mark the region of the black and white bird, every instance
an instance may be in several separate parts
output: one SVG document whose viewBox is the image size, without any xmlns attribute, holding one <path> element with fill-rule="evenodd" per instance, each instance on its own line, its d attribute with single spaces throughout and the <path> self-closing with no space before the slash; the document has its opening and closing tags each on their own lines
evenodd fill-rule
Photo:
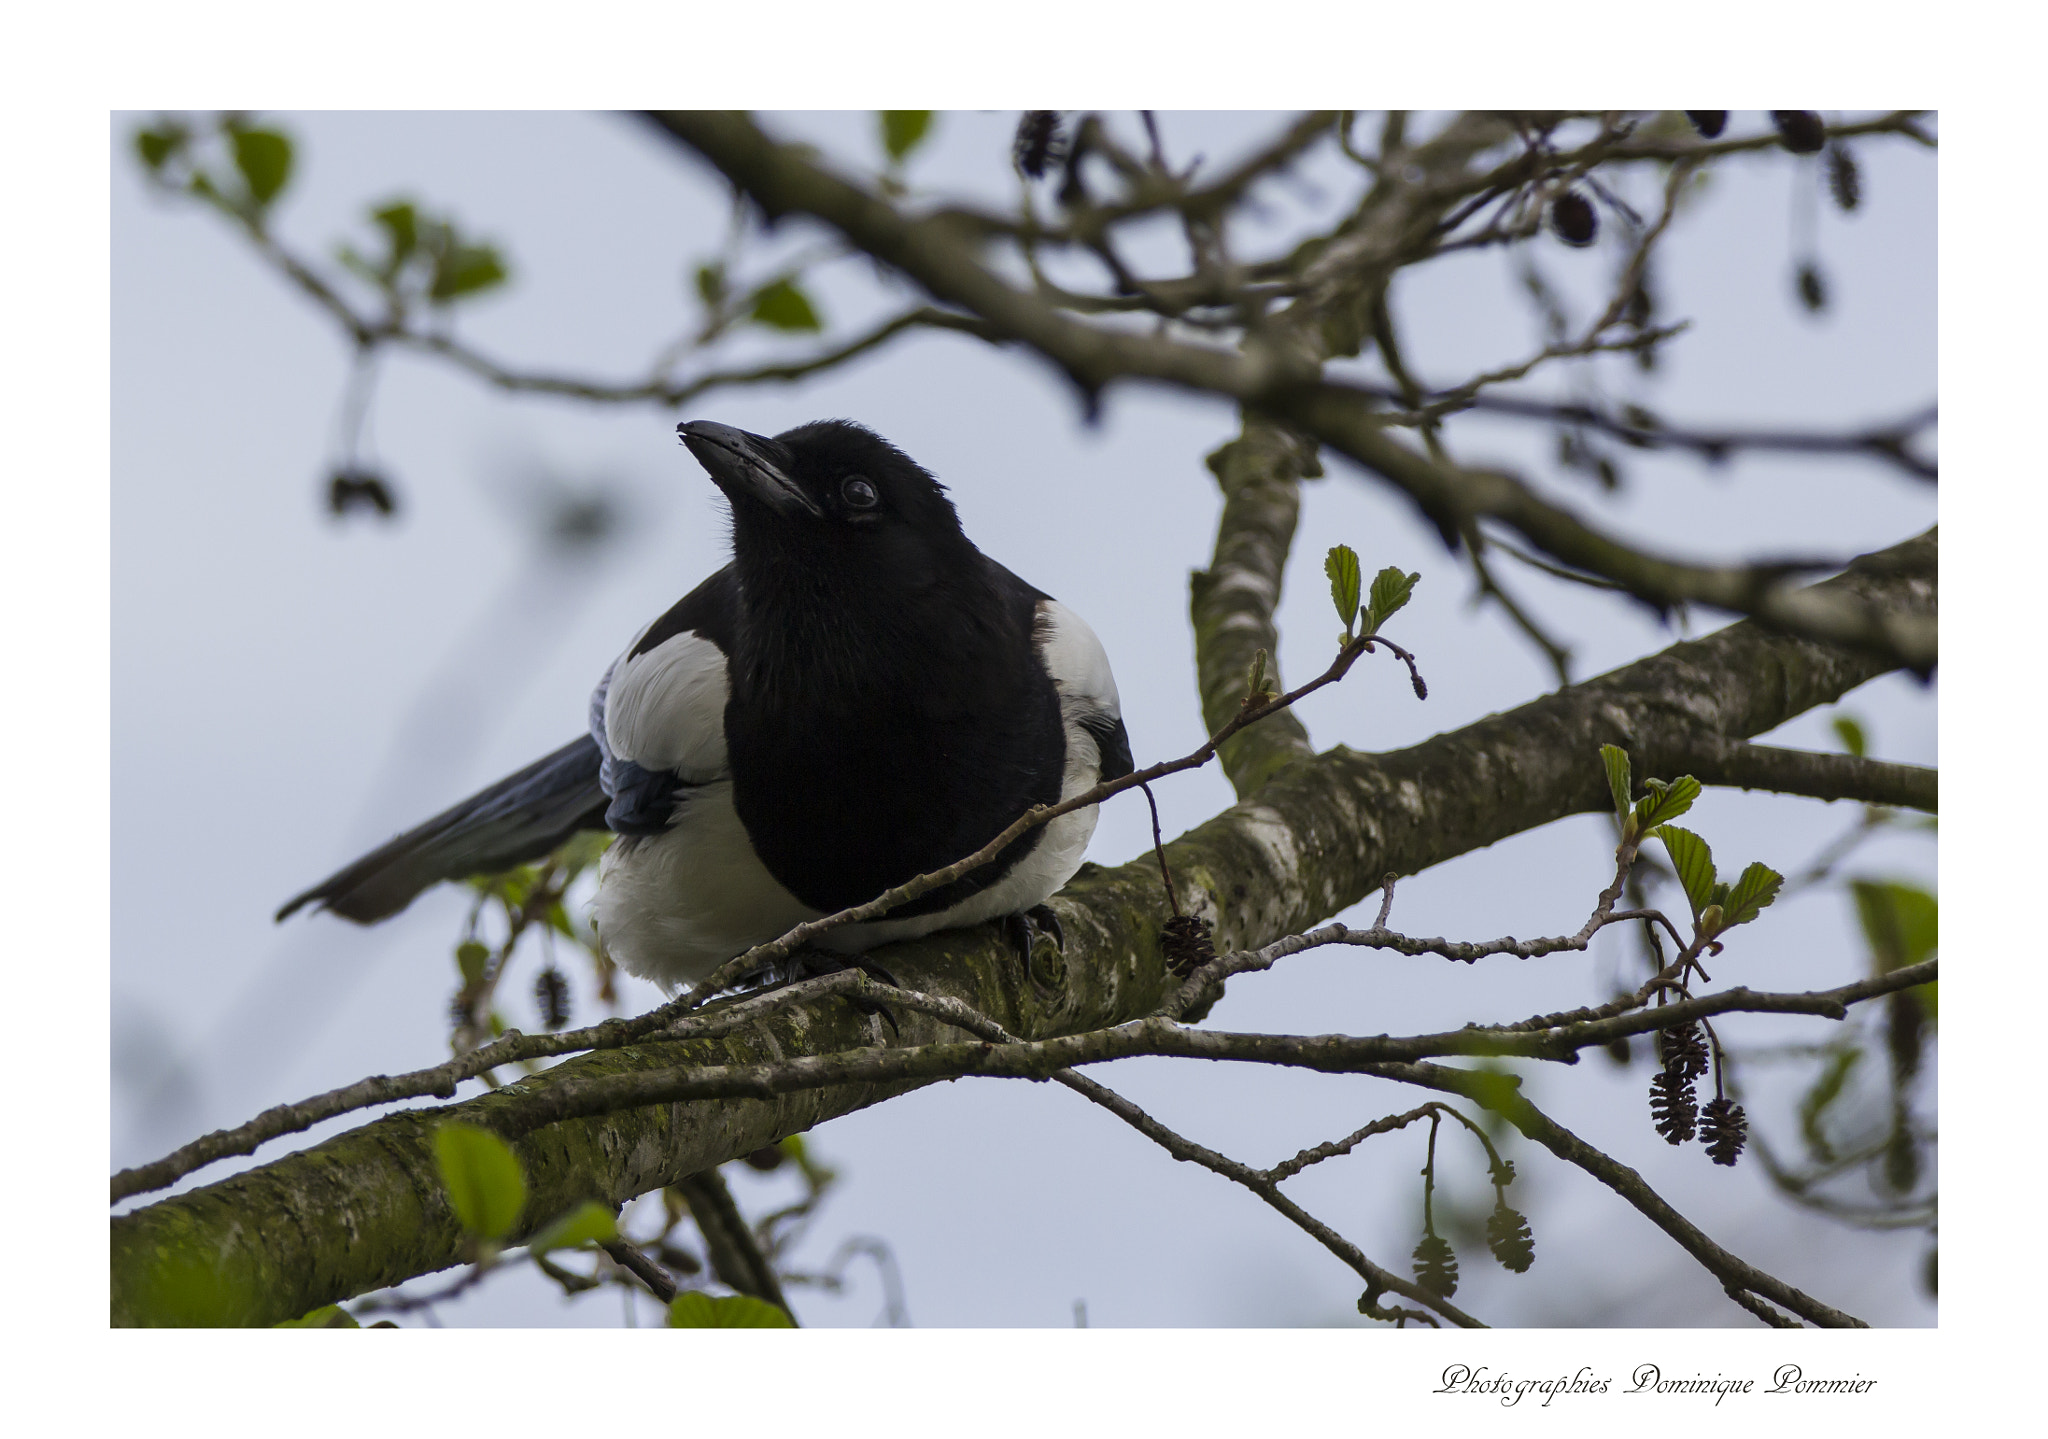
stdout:
<svg viewBox="0 0 2048 1439">
<path fill-rule="evenodd" d="M 600 939 L 616 963 L 673 991 L 799 923 L 858 904 L 977 850 L 1033 804 L 1052 803 L 1133 769 L 1107 654 L 1082 618 L 981 553 L 965 535 L 942 485 L 901 451 L 857 423 L 830 419 L 767 438 L 716 423 L 688 421 L 677 432 L 731 504 L 733 560 L 633 637 L 592 693 L 588 734 L 393 840 L 283 906 L 279 919 L 310 903 L 364 924 L 396 914 L 426 887 L 539 859 L 581 829 L 616 833 L 601 865 L 595 915 Z M 821 942 L 843 954 L 949 927 L 1029 913 L 1078 869 L 1097 817 L 1089 806 L 1028 832 L 984 868 L 869 922 L 833 930 Z"/>
</svg>

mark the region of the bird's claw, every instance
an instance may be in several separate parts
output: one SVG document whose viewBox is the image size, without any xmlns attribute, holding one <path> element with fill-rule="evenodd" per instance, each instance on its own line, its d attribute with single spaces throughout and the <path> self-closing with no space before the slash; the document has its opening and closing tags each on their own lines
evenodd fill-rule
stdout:
<svg viewBox="0 0 2048 1439">
<path fill-rule="evenodd" d="M 1027 911 L 1017 912 L 1004 917 L 1002 922 L 1005 934 L 1016 948 L 1023 962 L 1027 976 L 1037 990 L 1057 993 L 1064 985 L 1064 930 L 1057 913 L 1044 903 Z M 1052 940 L 1057 969 L 1048 981 L 1040 978 L 1037 965 L 1037 938 L 1043 933 Z"/>
</svg>

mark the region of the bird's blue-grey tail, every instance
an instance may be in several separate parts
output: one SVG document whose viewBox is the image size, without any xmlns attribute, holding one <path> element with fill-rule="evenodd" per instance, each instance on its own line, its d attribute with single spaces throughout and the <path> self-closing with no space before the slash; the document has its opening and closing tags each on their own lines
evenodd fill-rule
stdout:
<svg viewBox="0 0 2048 1439">
<path fill-rule="evenodd" d="M 275 915 L 279 922 L 310 903 L 358 923 L 371 924 L 401 911 L 423 890 L 435 883 L 502 871 L 543 857 L 580 830 L 604 830 L 608 800 L 600 780 L 600 752 L 592 739 L 586 735 L 402 834 L 286 903 Z"/>
</svg>

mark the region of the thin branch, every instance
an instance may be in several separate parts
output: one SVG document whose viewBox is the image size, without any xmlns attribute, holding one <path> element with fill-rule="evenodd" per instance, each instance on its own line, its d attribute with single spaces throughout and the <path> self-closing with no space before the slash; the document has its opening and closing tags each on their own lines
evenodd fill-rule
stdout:
<svg viewBox="0 0 2048 1439">
<path fill-rule="evenodd" d="M 1398 1130 L 1409 1124 L 1438 1112 L 1443 1106 L 1431 1103 L 1402 1114 L 1389 1116 L 1373 1121 L 1340 1140 L 1332 1141 L 1302 1150 L 1292 1158 L 1263 1171 L 1265 1177 L 1276 1185 L 1317 1163 L 1347 1154 L 1365 1139 Z"/>
<path fill-rule="evenodd" d="M 408 330 L 373 332 L 372 341 L 443 356 L 483 381 L 508 392 L 545 394 L 603 403 L 652 402 L 672 409 L 712 390 L 771 382 L 790 382 L 826 371 L 879 347 L 910 329 L 935 329 L 967 334 L 993 342 L 1000 339 L 990 327 L 975 318 L 929 306 L 920 306 L 883 321 L 854 338 L 805 358 L 707 372 L 683 382 L 660 379 L 614 383 L 514 370 L 447 335 L 422 333 Z"/>
<path fill-rule="evenodd" d="M 494 1120 L 500 1132 L 512 1137 L 569 1119 L 688 1100 L 760 1098 L 846 1085 L 882 1085 L 973 1076 L 1044 1080 L 1060 1069 L 1139 1056 L 1165 1056 L 1305 1068 L 1326 1073 L 1366 1073 L 1436 1057 L 1519 1057 L 1572 1063 L 1580 1052 L 1632 1035 L 1727 1013 L 1806 1014 L 1841 1020 L 1853 1005 L 1937 979 L 1939 960 L 1928 961 L 1825 991 L 1775 993 L 1739 987 L 1630 1014 L 1573 1023 L 1551 1030 L 1476 1027 L 1419 1036 L 1277 1035 L 1189 1029 L 1159 1016 L 1078 1034 L 1016 1044 L 947 1042 L 802 1056 L 771 1063 L 655 1067 L 621 1074 L 565 1078 L 546 1088 L 504 1098 Z M 939 996 L 914 995 L 875 982 L 863 973 L 851 989 L 872 1002 L 940 1012 L 931 1006 L 959 1004 Z"/>
<path fill-rule="evenodd" d="M 677 1296 L 679 1289 L 674 1277 L 631 1242 L 619 1239 L 603 1243 L 599 1246 L 622 1269 L 640 1281 L 654 1297 L 664 1304 L 671 1303 Z"/>
<path fill-rule="evenodd" d="M 1918 478 L 1938 481 L 1938 464 L 1907 449 L 1909 440 L 1937 422 L 1938 410 L 1931 404 L 1896 422 L 1858 430 L 1838 431 L 1775 429 L 1711 429 L 1670 425 L 1641 411 L 1615 416 L 1586 403 L 1549 401 L 1487 392 L 1467 393 L 1469 386 L 1429 392 L 1418 401 L 1410 398 L 1403 388 L 1360 384 L 1359 391 L 1412 406 L 1388 417 L 1387 423 L 1405 426 L 1425 425 L 1453 413 L 1476 411 L 1597 429 L 1635 447 L 1647 449 L 1673 448 L 1690 450 L 1715 463 L 1741 450 L 1783 453 L 1865 455 L 1880 457 Z"/>
</svg>

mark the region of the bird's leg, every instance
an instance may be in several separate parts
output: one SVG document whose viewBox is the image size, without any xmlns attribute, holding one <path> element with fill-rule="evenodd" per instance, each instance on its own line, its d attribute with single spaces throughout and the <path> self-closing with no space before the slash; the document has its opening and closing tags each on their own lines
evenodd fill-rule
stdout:
<svg viewBox="0 0 2048 1439">
<path fill-rule="evenodd" d="M 1027 911 L 1017 912 L 1004 917 L 1001 923 L 1006 935 L 1017 948 L 1029 978 L 1035 989 L 1056 994 L 1064 985 L 1064 930 L 1057 913 L 1043 903 Z M 1049 982 L 1040 979 L 1036 964 L 1036 942 L 1041 933 L 1051 938 L 1056 953 L 1063 961 Z"/>
</svg>

